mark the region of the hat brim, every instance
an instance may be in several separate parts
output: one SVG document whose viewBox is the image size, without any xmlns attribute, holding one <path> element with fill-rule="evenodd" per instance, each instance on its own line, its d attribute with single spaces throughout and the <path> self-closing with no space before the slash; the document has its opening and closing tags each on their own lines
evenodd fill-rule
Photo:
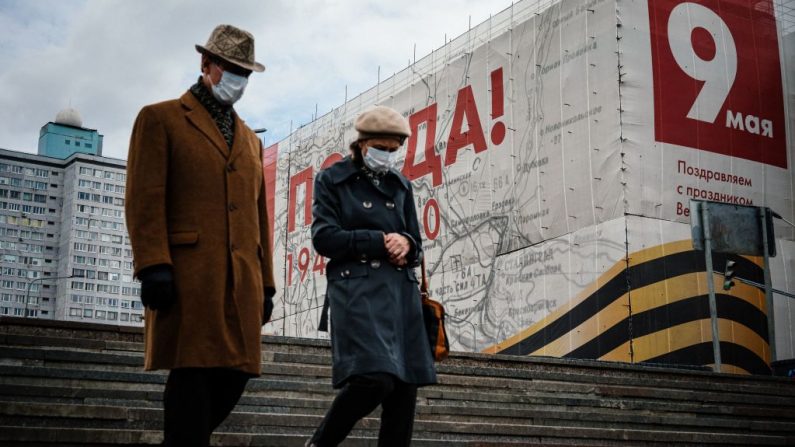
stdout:
<svg viewBox="0 0 795 447">
<path fill-rule="evenodd" d="M 255 61 L 253 64 L 232 60 L 217 53 L 211 51 L 200 45 L 196 44 L 195 47 L 198 52 L 204 54 L 208 54 L 219 58 L 223 60 L 239 67 L 257 72 L 261 72 L 265 71 L 265 66 Z"/>
</svg>

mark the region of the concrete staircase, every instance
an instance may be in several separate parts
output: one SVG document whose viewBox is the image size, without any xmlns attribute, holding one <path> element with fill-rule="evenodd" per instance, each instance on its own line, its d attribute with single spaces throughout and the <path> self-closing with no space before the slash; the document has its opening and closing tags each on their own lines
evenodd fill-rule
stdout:
<svg viewBox="0 0 795 447">
<path fill-rule="evenodd" d="M 440 385 L 420 389 L 413 445 L 418 446 L 518 446 L 545 445 L 612 446 L 795 445 L 795 380 L 773 377 L 749 377 L 690 370 L 576 360 L 501 356 L 461 353 L 439 364 Z M 140 329 L 0 317 L 0 445 L 48 446 L 149 445 L 161 442 L 161 397 L 166 374 L 143 371 L 142 334 Z M 330 352 L 327 341 L 278 337 L 263 337 L 263 377 L 251 381 L 236 409 L 213 437 L 214 445 L 243 446 L 302 446 L 319 422 L 335 394 L 330 385 Z M 355 446 L 376 445 L 378 422 L 375 414 L 359 423 L 345 445 Z"/>
</svg>

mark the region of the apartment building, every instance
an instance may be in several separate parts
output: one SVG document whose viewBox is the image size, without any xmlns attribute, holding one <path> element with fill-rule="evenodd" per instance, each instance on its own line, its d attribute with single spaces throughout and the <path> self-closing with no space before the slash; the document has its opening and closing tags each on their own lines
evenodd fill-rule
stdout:
<svg viewBox="0 0 795 447">
<path fill-rule="evenodd" d="M 55 121 L 42 126 L 37 155 L 0 148 L 0 314 L 50 319 L 142 326 L 143 310 L 139 299 L 140 286 L 132 277 L 132 254 L 124 222 L 124 199 L 126 176 L 126 161 L 102 156 L 102 136 L 96 130 L 83 127 L 78 113 L 71 108 L 58 113 Z"/>
</svg>

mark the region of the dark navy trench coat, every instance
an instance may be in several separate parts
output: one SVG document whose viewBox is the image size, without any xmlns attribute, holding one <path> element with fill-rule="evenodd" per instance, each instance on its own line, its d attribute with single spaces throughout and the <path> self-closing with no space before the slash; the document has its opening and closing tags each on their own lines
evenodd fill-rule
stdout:
<svg viewBox="0 0 795 447">
<path fill-rule="evenodd" d="M 369 178 L 357 167 L 349 156 L 320 172 L 315 179 L 313 209 L 312 240 L 317 253 L 331 259 L 327 265 L 327 298 L 330 304 L 333 365 L 333 386 L 338 389 L 353 375 L 376 372 L 390 373 L 405 382 L 421 386 L 436 383 L 436 372 L 423 322 L 418 280 L 414 269 L 422 258 L 421 240 L 411 183 L 396 171 L 391 171 L 376 181 Z M 394 233 L 406 235 L 411 243 L 408 267 L 399 267 L 390 263 L 384 243 L 384 233 Z"/>
</svg>

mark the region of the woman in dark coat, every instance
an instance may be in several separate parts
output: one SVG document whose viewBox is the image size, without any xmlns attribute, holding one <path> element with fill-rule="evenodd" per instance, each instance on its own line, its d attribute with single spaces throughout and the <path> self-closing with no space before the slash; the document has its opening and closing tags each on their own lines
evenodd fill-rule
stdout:
<svg viewBox="0 0 795 447">
<path fill-rule="evenodd" d="M 399 113 L 388 107 L 380 106 L 360 115 L 354 125 L 360 136 L 351 146 L 351 155 L 320 172 L 315 180 L 312 231 L 313 245 L 318 253 L 330 259 L 327 268 L 327 299 L 330 305 L 333 361 L 333 386 L 341 390 L 308 445 L 320 447 L 335 446 L 344 440 L 357 421 L 372 412 L 378 405 L 382 406 L 379 446 L 408 446 L 411 440 L 416 400 L 417 387 L 436 383 L 436 372 L 423 323 L 418 281 L 415 270 L 422 258 L 421 241 L 411 183 L 395 168 L 396 152 L 410 134 L 408 123 Z"/>
</svg>

